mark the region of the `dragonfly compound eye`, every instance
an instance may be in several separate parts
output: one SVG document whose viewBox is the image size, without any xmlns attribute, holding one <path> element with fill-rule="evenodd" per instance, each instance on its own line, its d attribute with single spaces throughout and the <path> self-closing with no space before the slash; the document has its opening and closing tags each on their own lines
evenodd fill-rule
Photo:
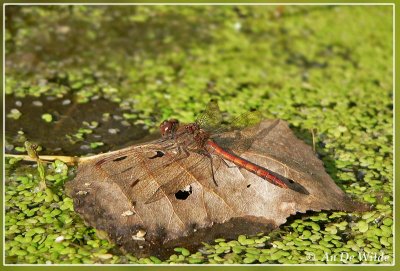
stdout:
<svg viewBox="0 0 400 271">
<path fill-rule="evenodd" d="M 162 122 L 160 125 L 160 131 L 163 137 L 164 136 L 174 133 L 178 127 L 179 122 L 175 119 L 170 119 L 172 120 L 167 120 Z"/>
</svg>

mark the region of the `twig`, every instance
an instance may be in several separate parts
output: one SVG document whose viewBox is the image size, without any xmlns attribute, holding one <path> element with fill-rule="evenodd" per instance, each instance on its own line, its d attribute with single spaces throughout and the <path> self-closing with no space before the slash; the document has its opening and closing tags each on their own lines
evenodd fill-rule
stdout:
<svg viewBox="0 0 400 271">
<path fill-rule="evenodd" d="M 69 165 L 74 165 L 85 160 L 89 158 L 90 157 L 79 157 L 67 156 L 47 155 L 40 155 L 39 157 L 42 161 L 47 162 L 51 162 L 57 160 L 59 160 Z M 38 161 L 28 155 L 26 155 L 4 154 L 6 158 L 17 158 L 26 161 L 30 161 L 34 162 Z"/>
</svg>

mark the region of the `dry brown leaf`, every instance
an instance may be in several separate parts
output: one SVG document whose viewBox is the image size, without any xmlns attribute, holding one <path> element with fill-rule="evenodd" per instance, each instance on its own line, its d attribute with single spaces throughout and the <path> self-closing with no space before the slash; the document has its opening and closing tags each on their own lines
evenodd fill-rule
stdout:
<svg viewBox="0 0 400 271">
<path fill-rule="evenodd" d="M 273 171 L 293 181 L 289 189 L 282 189 L 243 169 L 235 167 L 229 168 L 219 159 L 214 159 L 215 176 L 218 186 L 213 183 L 210 172 L 210 161 L 203 156 L 192 152 L 188 158 L 171 162 L 175 157 L 173 151 L 164 152 L 161 143 L 157 142 L 133 146 L 113 152 L 97 155 L 80 163 L 74 180 L 67 184 L 68 193 L 74 200 L 75 209 L 87 223 L 96 228 L 107 232 L 110 239 L 127 251 L 139 256 L 158 255 L 162 257 L 168 254 L 174 246 L 196 247 L 203 241 L 209 241 L 219 237 L 234 238 L 239 234 L 252 234 L 260 232 L 267 232 L 286 222 L 287 218 L 297 212 L 328 210 L 361 211 L 369 208 L 352 200 L 339 188 L 325 171 L 323 164 L 316 156 L 311 147 L 295 137 L 285 121 L 264 120 L 257 128 L 261 135 L 242 156 L 246 159 Z M 187 199 L 179 199 L 179 189 Z M 231 134 L 224 134 L 229 138 Z"/>
</svg>

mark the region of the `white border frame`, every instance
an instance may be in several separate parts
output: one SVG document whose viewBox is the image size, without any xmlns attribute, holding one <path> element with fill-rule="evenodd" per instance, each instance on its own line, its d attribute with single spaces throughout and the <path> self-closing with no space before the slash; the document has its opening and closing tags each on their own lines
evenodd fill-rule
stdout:
<svg viewBox="0 0 400 271">
<path fill-rule="evenodd" d="M 393 135 L 395 135 L 395 118 L 396 108 L 395 103 L 396 99 L 395 90 L 395 54 L 396 50 L 395 43 L 396 30 L 395 19 L 395 3 L 280 3 L 276 3 L 3 3 L 3 78 L 3 147 L 2 151 L 3 157 L 3 170 L 2 174 L 3 178 L 3 191 L 2 195 L 3 199 L 3 234 L 2 238 L 3 246 L 3 260 L 2 264 L 5 266 L 39 266 L 69 266 L 73 267 L 86 266 L 147 266 L 201 266 L 205 267 L 210 266 L 236 266 L 234 267 L 247 266 L 259 267 L 262 266 L 339 266 L 373 266 L 380 267 L 395 266 L 396 252 L 395 245 L 396 241 L 395 236 L 395 225 L 396 221 L 395 216 L 396 203 L 395 198 L 395 167 L 396 163 L 395 154 L 395 136 L 393 136 L 393 192 L 393 245 L 393 259 L 392 264 L 305 264 L 6 264 L 5 261 L 5 167 L 5 115 L 5 10 L 7 6 L 15 6 L 34 5 L 39 6 L 62 5 L 73 5 L 102 6 L 106 5 L 113 6 L 122 6 L 126 5 L 133 6 L 141 5 L 154 6 L 160 5 L 177 6 L 205 6 L 209 5 L 222 6 L 230 5 L 245 6 L 275 6 L 279 5 L 308 6 L 328 6 L 332 5 L 339 6 L 392 6 L 393 12 L 393 49 L 393 57 L 392 61 L 393 69 L 392 75 L 393 79 L 393 114 L 392 123 Z"/>
</svg>

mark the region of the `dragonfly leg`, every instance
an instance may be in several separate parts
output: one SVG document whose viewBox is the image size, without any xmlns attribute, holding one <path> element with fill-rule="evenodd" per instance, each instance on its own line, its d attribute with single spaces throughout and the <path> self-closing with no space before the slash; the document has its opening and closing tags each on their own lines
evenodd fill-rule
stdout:
<svg viewBox="0 0 400 271">
<path fill-rule="evenodd" d="M 229 168 L 235 168 L 239 167 L 235 165 L 232 166 L 228 164 L 225 160 L 226 159 L 224 159 L 221 157 L 217 155 L 218 158 L 222 160 L 225 165 Z M 215 150 L 214 149 L 208 154 L 213 154 Z"/>
<path fill-rule="evenodd" d="M 201 150 L 197 151 L 197 152 L 209 158 L 210 160 L 211 169 L 212 177 L 213 181 L 216 186 L 218 186 L 218 185 L 215 179 L 214 169 L 213 162 L 213 158 L 212 156 L 208 151 L 204 150 Z"/>
<path fill-rule="evenodd" d="M 186 158 L 190 156 L 190 154 L 188 150 L 186 148 L 179 145 L 178 144 L 177 150 L 178 148 L 178 152 L 176 156 L 179 158 L 174 158 L 170 163 L 166 164 L 165 168 L 166 167 L 169 166 L 174 163 L 178 161 Z M 182 154 L 182 149 L 185 155 L 184 156 L 180 155 Z"/>
<path fill-rule="evenodd" d="M 218 186 L 217 182 L 216 182 L 214 174 L 213 159 L 211 155 L 212 154 L 207 153 L 206 156 L 209 157 L 210 161 L 211 168 L 212 178 L 215 185 Z"/>
</svg>

